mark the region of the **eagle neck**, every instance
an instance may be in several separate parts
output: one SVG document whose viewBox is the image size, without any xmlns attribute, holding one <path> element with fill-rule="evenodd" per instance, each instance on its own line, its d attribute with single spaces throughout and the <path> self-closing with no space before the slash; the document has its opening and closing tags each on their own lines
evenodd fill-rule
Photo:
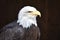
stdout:
<svg viewBox="0 0 60 40">
<path fill-rule="evenodd" d="M 27 28 L 31 26 L 32 24 L 36 26 L 37 26 L 36 19 L 37 18 L 32 18 L 24 17 L 22 18 L 18 20 L 17 19 L 17 23 L 20 23 L 18 24 L 23 26 L 23 28 Z"/>
</svg>

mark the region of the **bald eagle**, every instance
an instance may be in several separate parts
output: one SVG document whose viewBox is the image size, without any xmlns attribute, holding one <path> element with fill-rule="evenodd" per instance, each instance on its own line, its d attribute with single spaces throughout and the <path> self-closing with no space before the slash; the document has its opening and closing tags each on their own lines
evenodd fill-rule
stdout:
<svg viewBox="0 0 60 40">
<path fill-rule="evenodd" d="M 11 23 L 10 23 L 3 27 L 0 33 L 0 40 L 39 40 L 40 36 L 40 30 L 38 26 L 37 25 L 36 17 L 39 15 L 41 18 L 41 13 L 35 8 L 31 6 L 26 6 L 24 7 L 20 10 L 18 15 L 18 19 L 14 21 Z"/>
</svg>

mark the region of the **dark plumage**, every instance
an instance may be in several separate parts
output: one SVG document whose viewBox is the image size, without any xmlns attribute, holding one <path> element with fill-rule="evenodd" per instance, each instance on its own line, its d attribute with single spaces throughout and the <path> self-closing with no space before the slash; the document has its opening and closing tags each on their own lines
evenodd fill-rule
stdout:
<svg viewBox="0 0 60 40">
<path fill-rule="evenodd" d="M 26 29 L 26 28 L 21 27 L 23 26 L 19 26 L 16 22 L 16 21 L 13 22 L 5 26 L 0 34 L 0 40 L 39 40 L 40 36 L 40 31 L 38 27 L 34 27 L 36 26 L 34 24 L 30 26 L 32 27 Z"/>
</svg>

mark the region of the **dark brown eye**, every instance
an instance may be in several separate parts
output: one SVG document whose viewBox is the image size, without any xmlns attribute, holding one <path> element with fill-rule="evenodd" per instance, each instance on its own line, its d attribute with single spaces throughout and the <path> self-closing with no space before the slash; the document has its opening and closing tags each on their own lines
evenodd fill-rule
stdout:
<svg viewBox="0 0 60 40">
<path fill-rule="evenodd" d="M 33 11 L 28 11 L 28 13 L 31 13 Z"/>
</svg>

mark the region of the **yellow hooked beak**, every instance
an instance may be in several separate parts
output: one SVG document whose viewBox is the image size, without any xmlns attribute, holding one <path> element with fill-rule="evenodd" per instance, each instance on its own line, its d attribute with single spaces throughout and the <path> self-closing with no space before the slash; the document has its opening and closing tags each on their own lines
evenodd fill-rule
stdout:
<svg viewBox="0 0 60 40">
<path fill-rule="evenodd" d="M 41 18 L 41 13 L 38 11 L 33 11 L 32 14 L 33 15 L 37 16 L 38 14 Z"/>
</svg>

